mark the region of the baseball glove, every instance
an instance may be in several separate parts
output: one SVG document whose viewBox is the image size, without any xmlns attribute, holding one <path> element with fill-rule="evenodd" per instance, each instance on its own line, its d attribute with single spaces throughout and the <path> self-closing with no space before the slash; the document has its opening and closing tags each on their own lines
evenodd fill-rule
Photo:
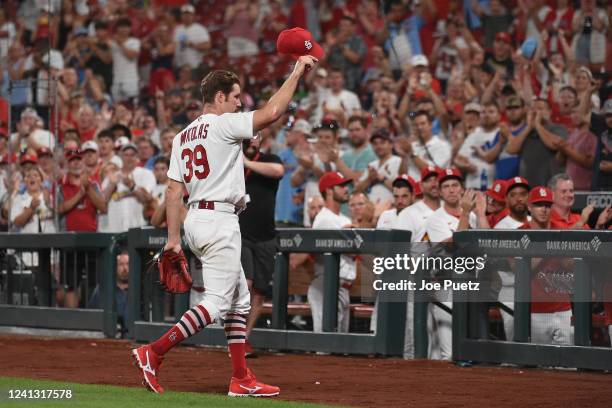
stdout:
<svg viewBox="0 0 612 408">
<path fill-rule="evenodd" d="M 172 250 L 163 250 L 158 255 L 157 263 L 159 272 L 159 281 L 166 291 L 170 293 L 185 293 L 189 291 L 192 285 L 192 278 L 188 270 L 188 262 L 182 250 L 178 253 L 177 253 Z"/>
</svg>

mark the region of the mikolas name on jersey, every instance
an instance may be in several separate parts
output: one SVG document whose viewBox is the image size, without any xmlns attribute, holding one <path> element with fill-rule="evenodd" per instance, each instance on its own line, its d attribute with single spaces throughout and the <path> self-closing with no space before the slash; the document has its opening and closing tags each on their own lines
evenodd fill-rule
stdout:
<svg viewBox="0 0 612 408">
<path fill-rule="evenodd" d="M 204 123 L 197 126 L 191 127 L 184 130 L 180 135 L 180 144 L 181 146 L 188 142 L 193 141 L 199 139 L 205 139 L 208 134 L 209 123 Z"/>
</svg>

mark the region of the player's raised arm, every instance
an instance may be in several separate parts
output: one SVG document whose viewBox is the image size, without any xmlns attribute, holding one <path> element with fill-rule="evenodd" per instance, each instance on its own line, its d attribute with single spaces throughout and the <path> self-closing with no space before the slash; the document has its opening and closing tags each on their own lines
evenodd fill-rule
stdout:
<svg viewBox="0 0 612 408">
<path fill-rule="evenodd" d="M 286 109 L 293 96 L 300 78 L 306 72 L 314 67 L 319 62 L 315 57 L 308 55 L 300 56 L 296 63 L 294 69 L 278 91 L 273 95 L 264 107 L 255 111 L 253 118 L 253 132 L 255 133 L 268 126 L 280 118 Z"/>
</svg>

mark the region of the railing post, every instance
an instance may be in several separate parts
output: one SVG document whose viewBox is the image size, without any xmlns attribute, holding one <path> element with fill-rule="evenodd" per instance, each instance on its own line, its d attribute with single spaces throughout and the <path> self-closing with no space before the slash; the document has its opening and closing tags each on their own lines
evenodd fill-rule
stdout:
<svg viewBox="0 0 612 408">
<path fill-rule="evenodd" d="M 323 332 L 331 332 L 336 331 L 337 326 L 338 304 L 339 276 L 339 269 L 340 255 L 336 253 L 323 253 L 324 265 L 323 309 L 322 328 Z"/>
<path fill-rule="evenodd" d="M 380 294 L 379 297 L 377 316 L 376 341 L 376 349 L 378 354 L 387 355 L 403 355 L 405 338 L 406 312 L 407 307 L 405 301 L 388 300 L 382 299 Z M 383 281 L 392 282 L 385 275 L 393 271 L 388 271 L 380 275 Z"/>
<path fill-rule="evenodd" d="M 520 257 L 516 259 L 515 285 L 514 308 L 514 342 L 530 342 L 531 322 L 530 308 L 531 296 L 531 258 Z"/>
<path fill-rule="evenodd" d="M 38 289 L 38 296 L 39 306 L 51 306 L 51 276 L 50 249 L 47 248 L 38 250 L 39 270 L 36 276 L 36 285 Z"/>
<path fill-rule="evenodd" d="M 583 259 L 575 258 L 575 264 L 574 273 L 575 281 L 574 296 L 574 314 L 575 318 L 574 335 L 574 344 L 578 346 L 591 346 L 591 305 L 590 301 L 591 297 L 591 275 L 587 265 Z"/>
<path fill-rule="evenodd" d="M 427 292 L 420 290 L 416 290 L 414 294 L 414 355 L 415 359 L 426 359 L 428 356 L 428 336 L 427 327 L 428 301 Z M 416 287 L 420 288 L 424 279 L 425 272 L 419 268 L 414 275 L 415 279 Z"/>
<path fill-rule="evenodd" d="M 134 322 L 141 319 L 140 306 L 141 308 L 141 287 L 142 283 L 141 274 L 141 262 L 140 253 L 134 245 L 136 241 L 136 236 L 139 232 L 139 230 L 133 229 L 128 231 L 128 242 L 129 264 L 129 275 L 128 282 L 129 286 L 128 293 L 128 324 L 127 322 L 129 336 L 133 338 L 135 334 L 134 331 Z"/>
<path fill-rule="evenodd" d="M 273 284 L 273 298 L 272 321 L 272 329 L 286 330 L 287 314 L 288 290 L 289 256 L 289 253 L 283 252 L 277 252 L 275 259 L 275 266 Z"/>
<path fill-rule="evenodd" d="M 99 268 L 102 271 L 100 285 L 101 305 L 104 311 L 103 326 L 103 330 L 106 337 L 114 338 L 116 336 L 117 320 L 117 311 L 115 299 L 116 275 L 116 264 L 113 260 L 115 255 L 114 246 L 110 245 L 101 251 L 99 262 Z"/>
</svg>

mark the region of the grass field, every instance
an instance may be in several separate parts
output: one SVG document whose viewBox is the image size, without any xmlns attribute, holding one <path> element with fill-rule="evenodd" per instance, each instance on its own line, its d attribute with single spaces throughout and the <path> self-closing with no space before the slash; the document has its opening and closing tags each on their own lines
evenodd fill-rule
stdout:
<svg viewBox="0 0 612 408">
<path fill-rule="evenodd" d="M 242 398 L 231 398 L 224 396 L 199 393 L 181 392 L 166 392 L 162 395 L 155 395 L 142 388 L 132 388 L 103 385 L 92 385 L 64 382 L 35 380 L 20 378 L 0 377 L 0 407 L 19 407 L 73 407 L 96 408 L 117 407 L 121 408 L 134 407 L 142 408 L 157 407 L 170 407 L 174 408 L 189 407 L 204 407 L 279 408 L 283 407 L 294 408 L 322 408 L 331 406 L 291 402 L 274 399 Z M 9 399 L 9 392 L 11 390 L 72 390 L 72 398 L 60 400 Z"/>
</svg>

